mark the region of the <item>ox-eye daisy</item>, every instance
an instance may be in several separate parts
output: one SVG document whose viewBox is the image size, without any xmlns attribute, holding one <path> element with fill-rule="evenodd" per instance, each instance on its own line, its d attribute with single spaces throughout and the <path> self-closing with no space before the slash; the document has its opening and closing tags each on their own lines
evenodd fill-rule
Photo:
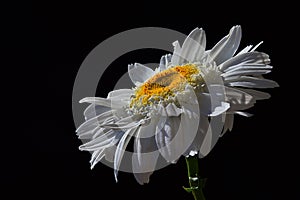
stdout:
<svg viewBox="0 0 300 200">
<path fill-rule="evenodd" d="M 136 63 L 128 66 L 128 73 L 136 88 L 111 91 L 106 98 L 94 97 L 82 98 L 81 103 L 86 102 L 90 104 L 84 113 L 86 121 L 77 129 L 77 134 L 84 144 L 79 149 L 92 152 L 91 169 L 102 159 L 113 162 L 116 180 L 124 152 L 130 140 L 134 137 L 134 152 L 132 156 L 132 169 L 137 181 L 141 184 L 149 182 L 149 177 L 156 168 L 158 156 L 163 157 L 166 162 L 175 163 L 181 155 L 188 157 L 203 156 L 207 155 L 216 142 L 218 137 L 227 131 L 232 129 L 234 114 L 249 116 L 244 110 L 252 107 L 257 100 L 269 98 L 269 94 L 255 90 L 257 88 L 270 88 L 278 86 L 276 82 L 263 78 L 263 74 L 269 73 L 271 69 L 269 55 L 255 50 L 259 44 L 254 47 L 248 46 L 237 53 L 241 38 L 241 26 L 233 26 L 228 35 L 221 39 L 211 50 L 206 50 L 206 36 L 204 30 L 197 28 L 192 31 L 185 40 L 181 47 L 178 41 L 173 42 L 174 53 L 163 56 L 158 67 L 153 70 L 141 64 Z M 214 118 L 222 116 L 222 131 L 215 134 L 211 122 Z"/>
</svg>

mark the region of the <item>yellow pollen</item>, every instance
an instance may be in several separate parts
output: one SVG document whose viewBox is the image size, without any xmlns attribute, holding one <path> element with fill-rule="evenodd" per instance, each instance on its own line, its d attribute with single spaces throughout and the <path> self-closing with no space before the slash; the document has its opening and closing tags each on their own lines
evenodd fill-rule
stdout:
<svg viewBox="0 0 300 200">
<path fill-rule="evenodd" d="M 177 66 L 170 68 L 158 73 L 149 79 L 143 84 L 136 89 L 135 94 L 131 101 L 130 107 L 139 107 L 147 105 L 151 105 L 153 101 L 157 101 L 171 97 L 175 95 L 175 92 L 184 90 L 187 83 L 193 86 L 197 86 L 197 80 L 196 75 L 198 75 L 200 71 L 194 64 L 186 64 L 188 65 Z"/>
</svg>

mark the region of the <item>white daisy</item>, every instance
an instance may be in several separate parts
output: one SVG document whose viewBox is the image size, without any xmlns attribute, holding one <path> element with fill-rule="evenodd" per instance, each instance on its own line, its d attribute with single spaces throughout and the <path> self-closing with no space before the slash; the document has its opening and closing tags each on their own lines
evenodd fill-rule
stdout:
<svg viewBox="0 0 300 200">
<path fill-rule="evenodd" d="M 174 42 L 174 53 L 162 57 L 159 67 L 155 71 L 139 63 L 127 66 L 129 75 L 136 87 L 132 89 L 124 89 L 111 91 L 106 98 L 92 97 L 83 98 L 80 102 L 92 103 L 84 112 L 85 121 L 77 130 L 77 134 L 84 144 L 80 146 L 80 150 L 92 152 L 91 169 L 102 159 L 113 162 L 115 171 L 115 179 L 120 168 L 122 158 L 129 141 L 134 137 L 134 152 L 132 156 L 132 170 L 137 180 L 141 184 L 149 182 L 149 177 L 156 168 L 159 156 L 163 157 L 166 162 L 175 163 L 181 155 L 187 156 L 196 154 L 200 157 L 207 155 L 222 134 L 232 129 L 234 114 L 250 116 L 242 110 L 252 107 L 257 100 L 269 98 L 269 94 L 255 90 L 249 88 L 270 88 L 278 86 L 276 82 L 263 78 L 262 75 L 270 72 L 272 68 L 269 64 L 270 60 L 267 54 L 255 51 L 259 44 L 252 48 L 251 44 L 236 54 L 241 38 L 241 26 L 234 26 L 227 35 L 210 50 L 206 50 L 206 38 L 204 30 L 197 28 L 193 30 L 185 40 L 181 48 L 178 41 Z M 221 118 L 221 133 L 217 127 Z M 219 120 L 213 122 L 214 118 Z"/>
</svg>

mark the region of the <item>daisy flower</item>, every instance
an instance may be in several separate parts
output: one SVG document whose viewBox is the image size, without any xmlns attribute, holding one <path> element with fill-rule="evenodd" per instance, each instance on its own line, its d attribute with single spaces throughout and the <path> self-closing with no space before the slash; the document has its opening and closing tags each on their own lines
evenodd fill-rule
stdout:
<svg viewBox="0 0 300 200">
<path fill-rule="evenodd" d="M 269 94 L 255 90 L 262 88 L 272 88 L 278 86 L 276 82 L 264 78 L 263 74 L 268 74 L 271 70 L 269 55 L 255 50 L 261 43 L 254 47 L 251 45 L 246 47 L 237 53 L 241 38 L 241 26 L 233 26 L 228 35 L 223 38 L 210 50 L 206 50 L 206 36 L 203 29 L 196 28 L 189 34 L 181 46 L 178 41 L 173 42 L 174 53 L 162 56 L 159 66 L 153 70 L 141 64 L 136 63 L 128 66 L 128 73 L 135 87 L 131 89 L 123 89 L 111 91 L 106 98 L 94 97 L 83 98 L 80 103 L 91 103 L 84 112 L 85 121 L 76 131 L 78 136 L 83 142 L 79 149 L 91 152 L 92 156 L 90 161 L 92 169 L 102 159 L 113 163 L 116 180 L 126 148 L 132 139 L 134 148 L 131 159 L 132 171 L 140 184 L 148 183 L 150 176 L 157 167 L 159 158 L 162 157 L 165 163 L 175 163 L 182 155 L 187 157 L 196 155 L 201 158 L 207 155 L 216 143 L 218 138 L 233 127 L 234 115 L 251 116 L 245 110 L 253 106 L 256 101 L 269 98 Z"/>
</svg>

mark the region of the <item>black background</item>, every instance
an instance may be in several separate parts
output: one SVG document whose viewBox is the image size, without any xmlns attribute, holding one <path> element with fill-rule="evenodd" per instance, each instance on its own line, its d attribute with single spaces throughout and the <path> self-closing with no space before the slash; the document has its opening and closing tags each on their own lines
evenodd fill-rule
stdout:
<svg viewBox="0 0 300 200">
<path fill-rule="evenodd" d="M 290 115 L 297 111 L 297 85 L 297 77 L 293 78 L 297 67 L 296 57 L 292 57 L 292 48 L 298 40 L 292 40 L 296 27 L 296 14 L 292 10 L 292 6 L 268 4 L 261 2 L 248 1 L 236 3 L 227 2 L 222 4 L 215 2 L 208 3 L 203 1 L 158 3 L 141 0 L 135 3 L 123 2 L 77 3 L 29 2 L 12 5 L 12 10 L 4 13 L 6 28 L 2 30 L 8 34 L 4 36 L 6 66 L 2 74 L 4 82 L 4 90 L 9 92 L 3 97 L 5 102 L 3 108 L 9 111 L 4 115 L 8 122 L 2 123 L 7 130 L 3 128 L 3 147 L 1 183 L 17 190 L 26 189 L 21 195 L 39 196 L 39 192 L 57 197 L 63 194 L 70 196 L 82 195 L 86 198 L 107 199 L 140 199 L 145 198 L 166 199 L 193 199 L 181 188 L 188 185 L 184 159 L 180 159 L 176 165 L 171 165 L 154 173 L 149 184 L 141 186 L 136 182 L 132 174 L 119 172 L 119 182 L 115 183 L 112 169 L 100 163 L 91 171 L 89 164 L 90 154 L 77 150 L 81 142 L 75 135 L 75 127 L 72 116 L 72 89 L 76 74 L 81 64 L 90 51 L 104 40 L 120 32 L 134 28 L 151 26 L 169 28 L 187 34 L 196 27 L 203 27 L 206 32 L 208 49 L 228 33 L 229 29 L 234 25 L 241 24 L 243 32 L 241 47 L 265 41 L 258 49 L 269 54 L 274 70 L 267 76 L 280 84 L 279 88 L 265 90 L 272 95 L 271 99 L 258 102 L 255 107 L 248 111 L 254 114 L 252 118 L 236 117 L 233 130 L 220 139 L 213 151 L 205 158 L 200 161 L 201 176 L 208 178 L 205 192 L 207 199 L 276 199 L 280 196 L 293 196 L 292 190 L 296 185 L 293 180 L 299 179 L 299 175 L 294 171 L 298 157 L 292 155 L 297 152 L 294 137 L 298 132 L 294 127 L 297 118 Z M 127 69 L 127 64 L 134 62 L 157 62 L 163 52 L 152 50 L 143 50 L 124 55 L 113 63 L 101 79 L 98 85 L 105 85 L 95 95 L 104 97 L 113 88 L 116 81 Z"/>
</svg>

